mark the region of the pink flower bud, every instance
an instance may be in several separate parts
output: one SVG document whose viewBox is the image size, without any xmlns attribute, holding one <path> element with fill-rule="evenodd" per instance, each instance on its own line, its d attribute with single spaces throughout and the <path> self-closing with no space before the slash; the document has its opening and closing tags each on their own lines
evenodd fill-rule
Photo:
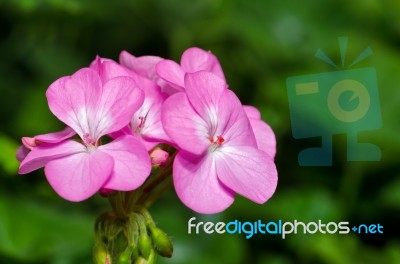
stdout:
<svg viewBox="0 0 400 264">
<path fill-rule="evenodd" d="M 169 153 L 159 148 L 157 148 L 153 150 L 150 155 L 151 159 L 151 162 L 153 166 L 156 165 L 161 165 L 159 166 L 165 165 L 166 161 L 167 162 L 169 155 Z"/>
</svg>

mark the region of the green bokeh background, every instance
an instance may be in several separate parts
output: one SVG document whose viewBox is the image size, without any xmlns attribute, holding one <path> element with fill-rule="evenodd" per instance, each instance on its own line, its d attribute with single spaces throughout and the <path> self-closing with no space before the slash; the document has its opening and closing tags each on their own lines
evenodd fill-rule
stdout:
<svg viewBox="0 0 400 264">
<path fill-rule="evenodd" d="M 65 201 L 58 197 L 47 183 L 42 170 L 23 176 L 17 175 L 18 164 L 14 157 L 22 136 L 31 136 L 61 129 L 63 125 L 49 112 L 44 93 L 51 82 L 89 64 L 96 55 L 116 59 L 121 50 L 126 50 L 137 56 L 151 54 L 178 60 L 185 49 L 195 46 L 212 51 L 219 58 L 230 86 L 245 104 L 253 104 L 261 110 L 263 119 L 271 125 L 277 135 L 278 149 L 276 160 L 279 173 L 279 184 L 274 197 L 264 205 L 257 205 L 239 197 L 229 209 L 222 213 L 210 216 L 198 215 L 183 206 L 172 189 L 150 209 L 158 224 L 172 237 L 175 247 L 174 257 L 170 260 L 158 259 L 160 263 L 400 263 L 400 176 L 400 19 L 400 2 L 387 0 L 322 1 L 206 0 L 202 1 L 154 0 L 121 1 L 92 0 L 0 0 L 0 263 L 91 263 L 91 250 L 93 239 L 93 223 L 96 216 L 109 208 L 106 200 L 98 196 L 77 204 Z M 334 167 L 298 167 L 297 155 L 300 150 L 313 144 L 318 144 L 318 140 L 296 140 L 292 139 L 285 81 L 291 76 L 332 71 L 332 67 L 314 58 L 315 51 L 320 48 L 336 62 L 341 61 L 337 41 L 338 36 L 349 36 L 348 62 L 354 59 L 367 45 L 373 49 L 374 55 L 359 63 L 356 67 L 376 67 L 383 125 L 380 130 L 360 132 L 360 141 L 377 144 L 382 149 L 382 160 L 378 162 L 346 162 L 346 135 L 334 136 Z M 194 216 L 200 221 L 271 221 L 281 219 L 285 221 L 348 221 L 355 224 L 381 223 L 384 227 L 384 235 L 290 235 L 284 240 L 276 235 L 257 235 L 248 240 L 242 235 L 187 235 L 187 220 Z"/>
</svg>

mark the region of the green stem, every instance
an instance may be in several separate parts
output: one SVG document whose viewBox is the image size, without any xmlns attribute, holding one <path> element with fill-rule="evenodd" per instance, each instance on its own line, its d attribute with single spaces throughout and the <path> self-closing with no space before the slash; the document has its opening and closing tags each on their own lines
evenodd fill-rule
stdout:
<svg viewBox="0 0 400 264">
<path fill-rule="evenodd" d="M 126 213 L 124 207 L 124 203 L 122 197 L 122 193 L 119 191 L 115 192 L 117 193 L 108 196 L 108 198 L 113 209 L 119 218 L 124 218 L 126 217 Z"/>
<path fill-rule="evenodd" d="M 170 177 L 166 183 L 153 195 L 147 198 L 147 200 L 145 202 L 145 207 L 148 208 L 169 188 L 172 184 L 172 180 Z"/>
<path fill-rule="evenodd" d="M 127 212 L 129 212 L 133 211 L 134 208 L 136 203 L 139 198 L 139 197 L 142 192 L 142 190 L 140 189 L 138 189 L 127 193 L 125 201 L 126 201 L 126 208 Z"/>
<path fill-rule="evenodd" d="M 142 215 L 145 221 L 146 225 L 151 224 L 155 225 L 154 221 L 148 210 L 147 211 L 146 207 L 139 205 L 138 204 L 135 208 L 136 215 L 137 214 L 138 214 Z"/>
<path fill-rule="evenodd" d="M 170 163 L 160 171 L 160 173 L 156 175 L 153 181 L 148 184 L 149 185 L 144 186 L 143 191 L 145 192 L 149 192 L 156 187 L 170 175 L 172 171 L 172 164 Z"/>
<path fill-rule="evenodd" d="M 170 175 L 172 171 L 172 164 L 170 164 L 166 167 L 157 175 L 156 176 L 153 181 L 148 184 L 149 185 L 144 186 L 142 195 L 140 197 L 137 202 L 138 204 L 142 204 L 148 199 L 151 194 L 152 191 L 161 183 L 170 176 Z"/>
</svg>

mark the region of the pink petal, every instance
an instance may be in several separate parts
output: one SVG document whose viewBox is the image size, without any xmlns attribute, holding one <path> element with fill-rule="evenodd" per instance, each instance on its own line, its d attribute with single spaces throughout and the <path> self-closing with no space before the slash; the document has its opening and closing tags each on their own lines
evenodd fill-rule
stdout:
<svg viewBox="0 0 400 264">
<path fill-rule="evenodd" d="M 60 78 L 51 84 L 46 93 L 50 109 L 55 116 L 76 131 L 81 137 L 90 131 L 90 128 L 95 127 L 97 122 L 93 120 L 98 108 L 98 101 L 100 100 L 102 92 L 102 86 L 101 81 L 98 75 L 95 71 L 88 68 L 84 68 L 76 72 L 74 75 Z"/>
<path fill-rule="evenodd" d="M 189 152 L 200 155 L 207 149 L 210 143 L 208 136 L 208 128 L 205 122 L 193 109 L 184 93 L 178 93 L 168 98 L 164 103 L 162 109 L 162 123 L 165 131 L 175 144 L 176 144 L 181 148 Z"/>
<path fill-rule="evenodd" d="M 254 133 L 257 143 L 257 148 L 267 153 L 270 157 L 274 158 L 276 153 L 276 140 L 275 135 L 272 129 L 268 124 L 261 120 L 257 119 L 249 119 L 251 124 L 252 129 Z"/>
<path fill-rule="evenodd" d="M 257 147 L 268 154 L 274 159 L 276 152 L 276 140 L 275 135 L 273 131 L 270 126 L 261 119 L 261 115 L 259 111 L 256 107 L 245 105 L 243 107 L 248 117 L 253 131 L 257 142 Z"/>
<path fill-rule="evenodd" d="M 225 140 L 225 145 L 234 146 L 246 146 L 257 147 L 256 140 L 248 119 L 239 100 L 235 94 L 231 90 L 225 89 L 221 94 L 218 102 L 217 103 L 216 117 L 217 123 L 214 136 L 223 136 Z"/>
<path fill-rule="evenodd" d="M 230 147 L 226 147 L 220 152 L 216 152 L 216 167 L 218 178 L 229 188 L 239 194 L 257 203 L 261 204 L 267 201 L 274 193 L 277 185 L 277 171 L 272 158 L 264 152 L 255 148 L 249 147 L 242 147 L 238 148 Z"/>
<path fill-rule="evenodd" d="M 178 90 L 183 91 L 184 89 L 184 79 L 185 73 L 182 69 L 180 65 L 175 62 L 171 60 L 161 60 L 156 66 L 156 70 L 158 75 Z"/>
<path fill-rule="evenodd" d="M 164 99 L 159 90 L 157 91 L 153 89 L 146 89 L 145 92 L 145 99 L 143 105 L 135 113 L 132 119 L 131 126 L 133 133 L 143 138 L 143 140 L 152 142 L 165 143 L 169 142 L 170 140 L 163 128 L 161 120 L 161 110 Z"/>
<path fill-rule="evenodd" d="M 97 71 L 101 79 L 103 84 L 104 84 L 108 81 L 116 77 L 122 76 L 126 76 L 134 78 L 136 74 L 131 71 L 125 67 L 124 67 L 120 65 L 114 61 L 108 60 L 110 61 L 104 61 L 99 64 L 97 68 L 98 68 Z"/>
<path fill-rule="evenodd" d="M 108 135 L 114 139 L 115 139 L 121 136 L 126 135 L 131 135 L 132 133 L 131 129 L 130 129 L 129 125 L 127 126 L 126 126 L 121 129 L 116 131 L 109 134 Z"/>
<path fill-rule="evenodd" d="M 151 170 L 151 161 L 149 155 L 141 142 L 132 136 L 123 136 L 110 143 L 100 146 L 97 150 L 106 153 L 114 159 L 114 166 L 111 178 L 107 181 L 103 187 L 109 189 L 123 191 L 131 191 L 142 185 L 149 175 Z"/>
<path fill-rule="evenodd" d="M 153 141 L 150 139 L 146 139 L 142 137 L 143 138 L 138 138 L 144 146 L 147 151 L 151 151 L 153 149 L 158 145 L 161 143 L 158 141 Z"/>
<path fill-rule="evenodd" d="M 102 79 L 104 83 L 116 77 L 124 76 L 132 78 L 135 82 L 138 88 L 145 92 L 146 97 L 149 95 L 157 94 L 161 96 L 160 87 L 153 81 L 149 79 L 144 77 L 137 73 L 113 61 L 109 60 L 100 63 L 97 67 L 99 74 Z"/>
<path fill-rule="evenodd" d="M 224 80 L 220 78 L 214 74 L 209 72 L 201 71 L 201 72 L 191 73 L 185 74 L 185 86 L 187 95 L 191 104 L 198 114 L 203 117 L 204 120 L 208 120 L 212 115 L 212 118 L 217 118 L 215 111 L 217 104 L 222 93 L 224 91 L 227 89 L 227 85 Z"/>
<path fill-rule="evenodd" d="M 225 80 L 225 78 L 220 64 L 218 60 L 215 55 L 214 55 L 209 51 L 205 51 L 199 48 L 194 47 L 188 49 L 182 54 L 181 61 L 181 65 L 183 70 L 188 73 L 192 73 L 200 71 L 206 71 L 211 72 L 215 74 L 221 78 Z"/>
<path fill-rule="evenodd" d="M 164 80 L 157 74 L 156 69 L 156 65 L 164 59 L 156 56 L 146 56 L 136 57 L 132 55 L 125 51 L 121 51 L 119 60 L 121 64 L 131 70 L 135 73 L 139 75 L 155 82 L 161 89 L 165 93 L 169 95 L 177 92 L 182 90 L 182 88 L 176 85 L 172 85 Z"/>
<path fill-rule="evenodd" d="M 103 92 L 99 105 L 98 111 L 95 119 L 98 120 L 98 125 L 96 128 L 96 134 L 100 135 L 104 135 L 121 129 L 129 123 L 134 113 L 142 104 L 144 100 L 144 95 L 143 91 L 136 87 L 136 83 L 129 77 L 120 76 L 112 79 L 104 85 Z"/>
<path fill-rule="evenodd" d="M 49 161 L 57 159 L 78 153 L 86 152 L 86 148 L 81 144 L 77 142 L 71 140 L 67 140 L 57 144 L 42 144 L 34 148 L 25 158 L 20 165 L 18 173 L 21 174 L 25 174 L 42 167 L 46 165 Z"/>
<path fill-rule="evenodd" d="M 255 107 L 250 105 L 243 105 L 243 109 L 244 109 L 246 114 L 248 118 L 259 119 L 261 119 L 261 115 L 259 110 Z"/>
<path fill-rule="evenodd" d="M 128 124 L 133 114 L 140 106 L 143 102 L 144 98 L 143 92 L 137 88 L 135 83 L 130 77 L 117 77 L 110 80 L 102 86 L 100 79 L 97 73 L 90 69 L 86 68 L 80 70 L 71 77 L 63 77 L 52 84 L 49 88 L 46 93 L 51 111 L 62 121 L 68 125 L 79 134 L 81 138 L 88 133 L 91 139 L 95 141 L 105 134 L 117 131 Z"/>
<path fill-rule="evenodd" d="M 69 127 L 67 127 L 63 130 L 58 132 L 45 134 L 39 135 L 34 137 L 35 139 L 41 142 L 55 144 L 53 143 L 58 143 L 75 135 L 76 133 L 74 130 Z"/>
<path fill-rule="evenodd" d="M 22 145 L 17 149 L 16 155 L 16 159 L 20 162 L 22 162 L 30 152 L 30 148 L 29 150 L 26 146 Z"/>
<path fill-rule="evenodd" d="M 45 172 L 48 182 L 57 193 L 63 198 L 67 200 L 77 202 L 82 201 L 92 196 L 101 188 L 111 175 L 113 168 L 113 158 L 106 153 L 95 150 L 91 152 L 82 152 L 48 162 L 45 167 Z"/>
<path fill-rule="evenodd" d="M 207 214 L 217 213 L 223 211 L 233 203 L 234 199 L 234 194 L 223 185 L 218 179 L 216 173 L 216 165 L 213 159 L 208 155 L 201 157 L 193 156 L 184 152 L 179 152 L 175 159 L 173 167 L 173 177 L 175 189 L 178 196 L 185 205 L 196 212 Z"/>
<path fill-rule="evenodd" d="M 99 73 L 103 70 L 101 68 L 103 63 L 108 61 L 116 63 L 116 62 L 112 60 L 107 58 L 103 58 L 97 55 L 96 57 L 91 63 L 89 67 L 91 69 L 92 69 L 98 73 Z"/>
<path fill-rule="evenodd" d="M 136 57 L 132 55 L 126 51 L 122 51 L 120 54 L 119 58 L 119 62 L 123 65 L 127 67 L 138 74 L 139 74 L 152 80 L 156 80 L 157 78 L 155 70 L 156 64 L 162 60 L 164 60 L 162 58 L 155 56 L 146 56 Z"/>
<path fill-rule="evenodd" d="M 158 96 L 163 97 L 160 88 L 155 82 L 151 80 L 141 76 L 137 74 L 134 74 L 129 77 L 133 78 L 139 88 L 145 92 L 146 97 L 151 96 L 157 95 Z"/>
</svg>

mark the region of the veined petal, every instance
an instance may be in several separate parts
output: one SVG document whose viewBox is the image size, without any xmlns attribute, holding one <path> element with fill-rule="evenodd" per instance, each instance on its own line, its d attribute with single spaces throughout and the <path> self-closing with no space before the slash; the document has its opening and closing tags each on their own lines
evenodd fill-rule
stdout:
<svg viewBox="0 0 400 264">
<path fill-rule="evenodd" d="M 144 100 L 144 95 L 143 91 L 137 88 L 136 84 L 130 77 L 120 76 L 112 79 L 105 84 L 103 88 L 103 92 L 99 104 L 98 111 L 96 114 L 97 126 L 95 126 L 94 134 L 100 136 L 116 131 L 121 129 L 129 123 L 134 113 L 142 104 Z"/>
<path fill-rule="evenodd" d="M 215 134 L 216 136 L 220 135 L 224 137 L 226 145 L 233 146 L 247 146 L 256 147 L 256 141 L 248 119 L 239 100 L 235 94 L 230 90 L 227 89 L 222 92 L 217 105 L 216 115 L 218 116 L 218 121 Z"/>
<path fill-rule="evenodd" d="M 23 145 L 18 148 L 16 155 L 17 161 L 22 162 L 29 153 L 29 152 L 35 148 L 39 145 L 44 143 L 55 144 L 67 139 L 71 137 L 76 134 L 71 128 L 67 127 L 65 129 L 59 132 L 38 135 L 32 138 L 33 137 L 23 137 L 22 139 L 22 143 Z"/>
<path fill-rule="evenodd" d="M 160 87 L 156 83 L 156 82 L 149 79 L 133 71 L 128 68 L 121 65 L 111 60 L 104 60 L 95 64 L 98 72 L 103 82 L 103 84 L 112 79 L 116 77 L 124 76 L 132 78 L 138 88 L 145 92 L 146 97 L 150 95 L 156 94 L 161 95 Z"/>
<path fill-rule="evenodd" d="M 165 59 L 155 56 L 144 56 L 136 57 L 132 55 L 125 51 L 122 51 L 120 54 L 119 60 L 121 64 L 131 70 L 135 73 L 150 80 L 155 82 L 161 89 L 165 93 L 169 95 L 177 92 L 178 91 L 182 91 L 182 87 L 168 83 L 159 76 L 156 71 L 156 65 L 161 61 Z"/>
<path fill-rule="evenodd" d="M 35 136 L 34 139 L 40 141 L 38 142 L 50 143 L 55 144 L 53 143 L 58 143 L 75 135 L 76 133 L 72 128 L 68 127 L 67 126 L 64 130 L 57 132 L 39 135 Z"/>
<path fill-rule="evenodd" d="M 48 162 L 45 167 L 45 174 L 49 183 L 58 195 L 67 200 L 77 202 L 82 201 L 92 196 L 101 188 L 111 175 L 113 170 L 113 158 L 109 155 L 100 151 L 95 150 L 91 152 L 82 152 Z"/>
<path fill-rule="evenodd" d="M 92 141 L 98 140 L 102 135 L 117 131 L 128 124 L 133 114 L 140 106 L 143 102 L 144 96 L 142 91 L 136 87 L 135 81 L 128 77 L 117 77 L 110 80 L 103 85 L 98 75 L 93 69 L 85 68 L 80 70 L 70 77 L 64 77 L 51 84 L 46 93 L 50 109 L 58 118 L 69 126 L 78 133 L 81 138 L 88 135 Z"/>
<path fill-rule="evenodd" d="M 50 85 L 46 93 L 47 98 L 50 109 L 55 116 L 66 124 L 79 134 L 81 137 L 93 129 L 92 127 L 96 125 L 94 118 L 98 108 L 98 101 L 100 100 L 102 92 L 102 85 L 98 74 L 94 70 L 87 68 L 83 68 L 71 76 L 63 77 L 57 80 Z"/>
<path fill-rule="evenodd" d="M 255 107 L 250 105 L 243 105 L 243 108 L 248 118 L 259 119 L 261 119 L 261 114 L 259 110 Z"/>
<path fill-rule="evenodd" d="M 210 143 L 208 136 L 208 128 L 205 122 L 193 109 L 187 98 L 186 94 L 182 93 L 178 93 L 168 98 L 164 103 L 162 109 L 162 123 L 165 131 L 172 141 L 178 145 L 181 148 L 189 152 L 200 155 L 206 150 Z"/>
<path fill-rule="evenodd" d="M 22 162 L 30 152 L 31 150 L 26 147 L 27 146 L 22 145 L 17 149 L 16 154 L 16 159 L 20 162 Z"/>
<path fill-rule="evenodd" d="M 267 153 L 270 157 L 274 158 L 276 153 L 276 140 L 275 135 L 271 127 L 266 123 L 262 120 L 258 119 L 249 119 L 250 123 L 256 139 L 258 149 L 259 149 Z"/>
<path fill-rule="evenodd" d="M 214 74 L 209 72 L 201 71 L 202 72 L 191 73 L 185 74 L 185 87 L 188 98 L 191 104 L 195 110 L 204 120 L 208 120 L 212 123 L 214 122 L 217 114 L 215 113 L 218 102 L 222 92 L 226 90 L 227 86 L 224 80 Z"/>
<path fill-rule="evenodd" d="M 216 165 L 212 157 L 208 155 L 202 156 L 196 156 L 180 151 L 176 156 L 173 167 L 173 177 L 175 189 L 179 198 L 186 206 L 199 213 L 208 214 L 217 213 L 223 211 L 233 203 L 234 199 L 234 194 L 228 189 L 218 180 L 216 172 Z"/>
<path fill-rule="evenodd" d="M 142 140 L 148 141 L 169 142 L 170 140 L 163 128 L 161 120 L 161 112 L 162 106 L 164 99 L 159 90 L 157 91 L 150 89 L 145 90 L 145 98 L 144 102 L 141 107 L 137 110 L 133 116 L 131 123 L 132 132 L 138 135 L 144 139 Z"/>
<path fill-rule="evenodd" d="M 216 169 L 219 180 L 229 188 L 239 194 L 257 203 L 261 204 L 267 201 L 274 193 L 277 185 L 277 171 L 273 160 L 269 155 L 262 151 L 251 147 L 242 147 L 238 148 L 230 147 L 225 147 L 222 152 L 217 153 L 216 162 Z"/>
<path fill-rule="evenodd" d="M 225 80 L 225 78 L 220 64 L 218 60 L 215 55 L 213 55 L 210 51 L 206 51 L 196 47 L 188 48 L 182 55 L 181 60 L 181 65 L 183 70 L 188 73 L 193 73 L 199 71 L 206 71 L 211 72 L 215 74 L 221 78 Z"/>
<path fill-rule="evenodd" d="M 97 70 L 101 79 L 103 84 L 105 84 L 105 83 L 113 78 L 121 76 L 126 76 L 134 78 L 135 73 L 134 73 L 125 67 L 122 66 L 114 61 L 110 60 L 106 60 L 98 63 L 97 68 Z"/>
<path fill-rule="evenodd" d="M 171 60 L 162 60 L 156 65 L 156 69 L 157 73 L 159 76 L 170 84 L 177 88 L 178 90 L 183 91 L 184 89 L 184 81 L 185 71 L 183 70 L 182 69 L 180 65 L 175 62 Z"/>
<path fill-rule="evenodd" d="M 142 185 L 149 175 L 151 170 L 151 161 L 149 155 L 141 142 L 136 138 L 132 136 L 122 136 L 110 143 L 100 146 L 97 150 L 106 153 L 114 159 L 114 165 L 112 175 L 102 188 L 123 191 L 131 191 Z"/>
<path fill-rule="evenodd" d="M 122 51 L 120 54 L 119 58 L 119 62 L 123 65 L 140 75 L 148 78 L 152 80 L 156 80 L 157 78 L 156 71 L 155 73 L 155 68 L 157 63 L 163 60 L 163 58 L 155 56 L 144 56 L 136 57 L 132 55 L 126 51 Z"/>
<path fill-rule="evenodd" d="M 103 58 L 97 55 L 96 57 L 91 63 L 89 67 L 91 69 L 95 71 L 101 76 L 102 68 L 102 64 L 105 62 L 112 62 L 116 63 L 116 62 L 112 60 L 107 58 Z"/>
<path fill-rule="evenodd" d="M 86 152 L 86 147 L 77 142 L 71 140 L 67 140 L 57 144 L 46 144 L 44 143 L 36 147 L 30 152 L 27 155 L 23 160 L 20 166 L 18 173 L 21 174 L 25 174 L 42 167 L 46 165 L 49 161 L 78 153 Z"/>
</svg>

